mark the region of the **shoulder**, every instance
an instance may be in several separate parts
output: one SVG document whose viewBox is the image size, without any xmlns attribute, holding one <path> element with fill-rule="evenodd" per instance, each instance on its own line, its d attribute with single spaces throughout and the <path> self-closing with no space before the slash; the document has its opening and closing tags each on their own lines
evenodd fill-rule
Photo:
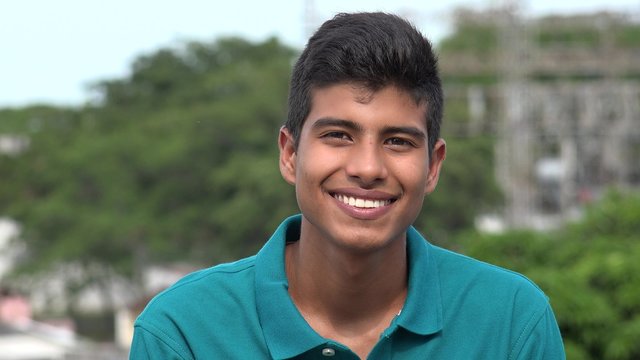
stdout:
<svg viewBox="0 0 640 360">
<path fill-rule="evenodd" d="M 159 321 L 166 318 L 174 320 L 180 319 L 184 320 L 197 315 L 197 310 L 205 307 L 214 311 L 223 307 L 243 305 L 234 300 L 240 298 L 249 303 L 253 297 L 255 276 L 254 271 L 255 257 L 250 257 L 235 262 L 222 264 L 209 268 L 197 271 L 187 275 L 168 288 L 161 292 L 152 299 L 138 318 L 138 323 Z"/>
<path fill-rule="evenodd" d="M 203 358 L 203 354 L 220 353 L 222 358 L 230 358 L 227 355 L 238 351 L 238 339 L 260 339 L 259 332 L 260 327 L 255 303 L 255 256 L 232 263 L 219 265 L 189 274 L 161 293 L 155 296 L 136 320 L 133 343 L 135 347 L 149 353 L 160 354 L 168 353 L 178 354 L 181 359 Z M 264 343 L 258 340 L 252 343 L 254 349 L 264 350 Z M 157 354 L 157 358 L 174 358 Z"/>
<path fill-rule="evenodd" d="M 509 337 L 525 331 L 551 311 L 550 304 L 547 296 L 535 283 L 525 276 L 516 272 L 434 246 L 434 258 L 437 264 L 440 281 L 441 295 L 444 306 L 445 317 L 449 316 L 452 321 L 467 319 L 476 326 L 487 330 L 487 335 L 492 332 L 496 332 L 497 327 L 509 328 Z"/>
<path fill-rule="evenodd" d="M 479 343 L 483 343 L 483 339 L 492 339 L 493 349 L 502 354 L 508 353 L 510 358 L 538 358 L 525 355 L 539 352 L 555 354 L 547 358 L 562 358 L 562 342 L 548 297 L 534 282 L 522 274 L 463 255 L 433 246 L 432 256 L 438 269 L 445 327 L 449 327 L 450 333 L 463 334 L 466 339 L 477 339 Z"/>
<path fill-rule="evenodd" d="M 478 260 L 471 257 L 440 248 L 436 246 L 432 246 L 433 257 L 436 262 L 440 275 L 441 284 L 445 289 L 453 287 L 458 289 L 462 286 L 483 291 L 492 291 L 487 296 L 498 296 L 521 297 L 546 304 L 548 299 L 543 292 L 535 283 L 525 276 L 517 272 Z"/>
<path fill-rule="evenodd" d="M 219 264 L 212 267 L 196 271 L 187 275 L 158 295 L 160 297 L 165 296 L 169 296 L 168 294 L 211 286 L 218 286 L 227 283 L 238 285 L 238 278 L 252 277 L 255 264 L 255 256 L 251 256 L 234 262 Z"/>
</svg>

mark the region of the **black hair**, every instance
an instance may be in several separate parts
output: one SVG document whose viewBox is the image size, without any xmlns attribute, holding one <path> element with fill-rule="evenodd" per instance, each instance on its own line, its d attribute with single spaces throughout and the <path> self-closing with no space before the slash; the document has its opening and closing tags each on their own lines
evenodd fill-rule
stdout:
<svg viewBox="0 0 640 360">
<path fill-rule="evenodd" d="M 429 155 L 439 136 L 443 110 L 443 98 L 441 82 L 437 68 L 437 59 L 430 42 L 409 22 L 395 15 L 376 12 L 378 13 L 342 13 L 325 22 L 310 39 L 294 67 L 291 79 L 288 103 L 288 116 L 285 126 L 293 136 L 297 148 L 302 127 L 310 111 L 312 90 L 335 84 L 346 83 L 362 86 L 373 92 L 377 91 L 389 85 L 393 85 L 409 93 L 418 104 L 425 102 L 429 149 Z"/>
</svg>

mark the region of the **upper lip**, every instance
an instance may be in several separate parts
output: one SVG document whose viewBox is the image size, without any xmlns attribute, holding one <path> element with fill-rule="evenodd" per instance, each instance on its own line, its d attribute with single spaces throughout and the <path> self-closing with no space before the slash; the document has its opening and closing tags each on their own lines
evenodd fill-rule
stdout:
<svg viewBox="0 0 640 360">
<path fill-rule="evenodd" d="M 376 190 L 370 190 L 358 188 L 341 188 L 328 191 L 330 195 L 340 195 L 368 200 L 381 200 L 383 201 L 394 200 L 398 197 L 384 191 Z"/>
</svg>

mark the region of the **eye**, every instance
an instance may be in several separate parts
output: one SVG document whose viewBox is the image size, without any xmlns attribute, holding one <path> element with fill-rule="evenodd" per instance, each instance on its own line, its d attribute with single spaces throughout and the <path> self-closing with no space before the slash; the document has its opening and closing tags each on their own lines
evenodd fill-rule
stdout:
<svg viewBox="0 0 640 360">
<path fill-rule="evenodd" d="M 340 131 L 330 131 L 321 135 L 321 138 L 328 140 L 335 141 L 347 141 L 351 140 L 351 139 L 347 133 Z"/>
<path fill-rule="evenodd" d="M 397 137 L 393 137 L 388 139 L 385 141 L 385 144 L 395 147 L 414 147 L 415 145 L 410 141 L 406 139 Z"/>
</svg>

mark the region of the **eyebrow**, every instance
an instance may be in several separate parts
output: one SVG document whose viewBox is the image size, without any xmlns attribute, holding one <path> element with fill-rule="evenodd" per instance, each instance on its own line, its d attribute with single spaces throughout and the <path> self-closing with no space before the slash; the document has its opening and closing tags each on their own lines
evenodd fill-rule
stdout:
<svg viewBox="0 0 640 360">
<path fill-rule="evenodd" d="M 340 127 L 359 132 L 365 131 L 364 130 L 361 125 L 355 122 L 349 120 L 327 117 L 316 120 L 311 127 L 315 130 L 333 126 Z M 427 137 L 424 131 L 415 127 L 407 126 L 387 126 L 383 128 L 382 133 L 386 135 L 395 134 L 405 134 L 415 138 L 424 139 Z"/>
<path fill-rule="evenodd" d="M 426 135 L 425 132 L 417 128 L 413 127 L 397 127 L 393 126 L 393 127 L 389 126 L 391 127 L 385 127 L 383 131 L 384 134 L 388 135 L 393 134 L 397 134 L 399 133 L 408 135 L 415 138 L 422 139 L 426 139 Z"/>
<path fill-rule="evenodd" d="M 327 117 L 323 118 L 320 118 L 313 123 L 312 128 L 316 130 L 321 129 L 325 127 L 330 127 L 332 126 L 346 128 L 351 130 L 356 131 L 362 132 L 364 129 L 358 124 L 352 121 L 342 119 Z"/>
</svg>

